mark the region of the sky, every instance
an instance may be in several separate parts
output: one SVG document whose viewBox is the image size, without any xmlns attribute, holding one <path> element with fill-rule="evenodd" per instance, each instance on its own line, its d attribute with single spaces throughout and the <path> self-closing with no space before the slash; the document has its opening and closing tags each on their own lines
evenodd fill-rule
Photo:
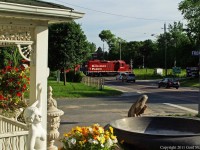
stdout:
<svg viewBox="0 0 200 150">
<path fill-rule="evenodd" d="M 152 39 L 152 40 L 156 39 L 156 35 L 164 33 L 164 23 L 167 26 L 175 21 L 179 21 L 184 22 L 183 16 L 178 9 L 178 4 L 183 0 L 42 0 L 45 1 L 51 2 L 67 6 L 77 11 L 85 13 L 84 17 L 80 19 L 74 20 L 80 24 L 82 29 L 87 37 L 87 40 L 92 43 L 96 44 L 96 47 L 103 47 L 103 43 L 99 37 L 99 34 L 104 30 L 110 30 L 116 37 L 120 37 L 128 42 L 133 41 L 143 41 L 148 39 Z M 104 43 L 105 52 L 109 47 Z M 151 36 L 154 34 L 155 36 Z"/>
</svg>

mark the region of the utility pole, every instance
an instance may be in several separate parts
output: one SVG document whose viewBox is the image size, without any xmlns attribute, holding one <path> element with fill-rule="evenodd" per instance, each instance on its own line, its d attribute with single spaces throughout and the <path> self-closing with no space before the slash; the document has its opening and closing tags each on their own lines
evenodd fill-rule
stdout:
<svg viewBox="0 0 200 150">
<path fill-rule="evenodd" d="M 131 59 L 130 61 L 131 73 L 133 73 L 133 60 Z"/>
<path fill-rule="evenodd" d="M 145 65 L 144 64 L 144 54 L 143 57 L 143 64 L 142 68 L 144 69 Z"/>
<path fill-rule="evenodd" d="M 166 23 L 164 23 L 164 38 L 165 44 L 164 42 L 165 46 L 165 76 L 167 76 L 167 44 L 166 31 Z"/>
<path fill-rule="evenodd" d="M 121 59 L 121 42 L 119 43 L 120 51 L 120 61 Z"/>
<path fill-rule="evenodd" d="M 198 114 L 200 117 L 200 46 L 199 49 L 199 55 L 198 53 L 199 59 L 198 65 L 199 73 L 199 99 L 198 110 Z"/>
<path fill-rule="evenodd" d="M 103 61 L 104 59 L 104 40 L 103 42 Z"/>
</svg>

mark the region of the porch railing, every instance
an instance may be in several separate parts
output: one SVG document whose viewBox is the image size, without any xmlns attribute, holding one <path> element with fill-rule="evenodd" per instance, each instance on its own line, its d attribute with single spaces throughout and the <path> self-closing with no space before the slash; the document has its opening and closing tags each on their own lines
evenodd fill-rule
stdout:
<svg viewBox="0 0 200 150">
<path fill-rule="evenodd" d="M 27 150 L 28 130 L 26 124 L 21 123 L 5 117 L 0 115 L 0 150 Z"/>
</svg>

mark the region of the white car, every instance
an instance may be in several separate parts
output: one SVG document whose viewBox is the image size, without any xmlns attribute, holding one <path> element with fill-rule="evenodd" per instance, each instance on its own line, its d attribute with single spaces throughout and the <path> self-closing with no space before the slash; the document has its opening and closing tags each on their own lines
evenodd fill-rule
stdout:
<svg viewBox="0 0 200 150">
<path fill-rule="evenodd" d="M 131 81 L 135 82 L 135 74 L 131 73 L 126 74 L 124 77 L 123 75 L 122 82 L 126 81 L 127 82 L 131 82 Z"/>
<path fill-rule="evenodd" d="M 116 80 L 122 80 L 122 78 L 124 75 L 125 77 L 127 73 L 123 72 L 121 72 L 116 75 Z"/>
</svg>

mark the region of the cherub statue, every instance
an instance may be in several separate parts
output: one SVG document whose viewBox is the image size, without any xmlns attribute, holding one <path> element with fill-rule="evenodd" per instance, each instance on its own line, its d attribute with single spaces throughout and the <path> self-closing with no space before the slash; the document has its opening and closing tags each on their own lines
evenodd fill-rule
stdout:
<svg viewBox="0 0 200 150">
<path fill-rule="evenodd" d="M 147 95 L 143 95 L 141 96 L 140 96 L 136 102 L 132 105 L 128 112 L 128 117 L 137 117 L 142 115 L 140 114 L 143 114 L 147 107 L 146 103 L 148 99 L 148 96 Z"/>
<path fill-rule="evenodd" d="M 42 108 L 41 93 L 42 89 L 40 88 L 40 84 L 38 84 L 37 89 L 38 90 L 37 101 L 30 106 L 25 109 L 24 114 L 25 121 L 27 124 L 29 128 L 28 141 L 28 150 L 41 150 L 45 149 L 43 147 L 46 137 L 46 132 L 43 128 L 41 123 L 42 121 Z"/>
</svg>

